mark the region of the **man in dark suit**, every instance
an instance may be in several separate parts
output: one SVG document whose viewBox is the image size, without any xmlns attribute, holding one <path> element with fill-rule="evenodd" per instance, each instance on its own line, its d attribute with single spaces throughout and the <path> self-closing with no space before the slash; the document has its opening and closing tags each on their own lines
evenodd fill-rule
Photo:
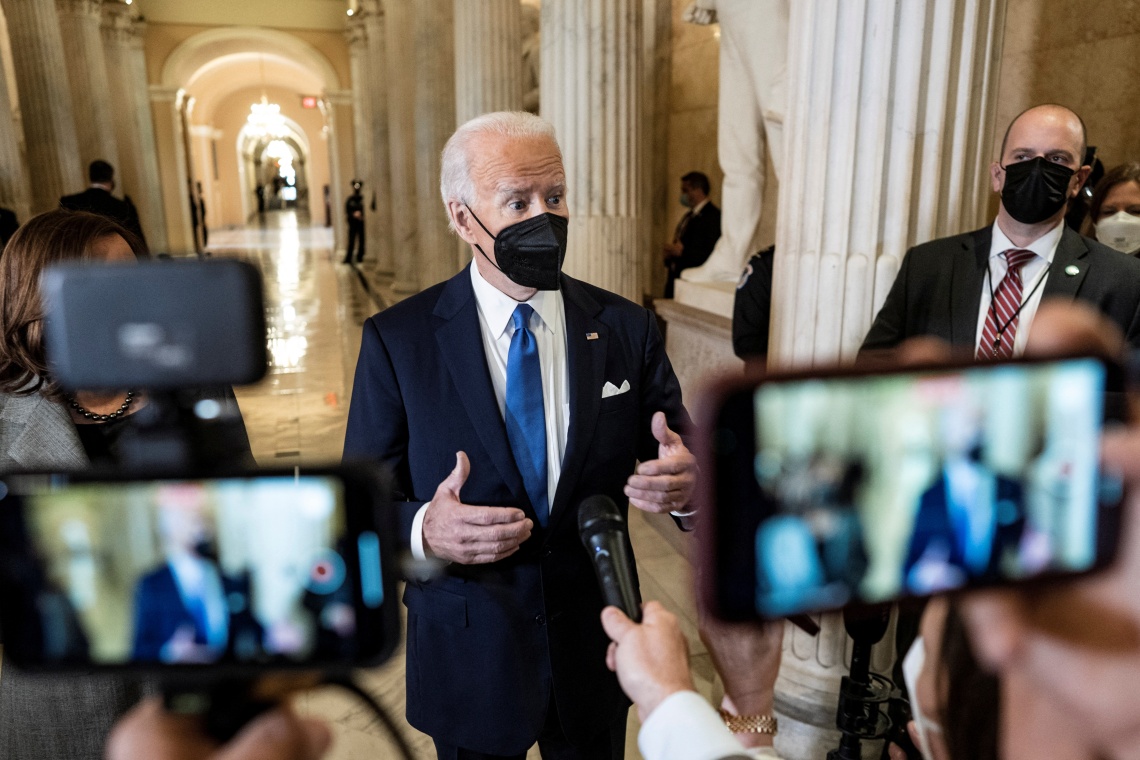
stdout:
<svg viewBox="0 0 1140 760">
<path fill-rule="evenodd" d="M 112 195 L 114 188 L 114 169 L 108 162 L 96 160 L 89 165 L 89 175 L 90 185 L 84 192 L 60 198 L 60 204 L 64 209 L 90 212 L 113 219 L 141 240 L 146 248 L 146 242 L 135 206 L 128 196 L 121 200 Z"/>
<path fill-rule="evenodd" d="M 132 659 L 143 662 L 196 663 L 215 662 L 228 654 L 243 660 L 252 659 L 261 653 L 263 632 L 249 608 L 250 586 L 248 577 L 234 578 L 223 575 L 213 554 L 214 530 L 203 503 L 201 490 L 194 486 L 170 486 L 160 494 L 159 523 L 166 559 L 163 565 L 140 579 L 135 590 L 135 626 Z"/>
<path fill-rule="evenodd" d="M 1067 202 L 1078 192 L 1091 167 L 1081 165 L 1086 140 L 1083 122 L 1068 108 L 1046 104 L 1026 110 L 1012 122 L 1003 141 L 1000 161 L 991 165 L 992 189 L 1002 195 L 997 220 L 988 228 L 918 245 L 907 253 L 893 285 L 862 345 L 861 353 L 893 348 L 910 336 L 929 335 L 973 350 L 977 358 L 1003 358 L 1021 354 L 1039 302 L 1054 297 L 1085 300 L 1118 324 L 1132 346 L 1140 346 L 1140 261 L 1077 234 L 1063 224 Z"/>
<path fill-rule="evenodd" d="M 577 529 L 577 507 L 586 496 L 605 494 L 625 513 L 629 504 L 653 512 L 671 512 L 683 523 L 696 480 L 695 460 L 675 431 L 687 422 L 680 389 L 651 312 L 624 299 L 560 273 L 568 228 L 563 161 L 550 124 L 528 113 L 486 114 L 462 126 L 444 148 L 441 186 L 453 229 L 472 247 L 473 263 L 457 275 L 376 315 L 365 323 L 346 432 L 345 459 L 376 459 L 392 467 L 401 496 L 402 529 L 415 556 L 433 556 L 448 563 L 434 580 L 409 580 L 403 599 L 408 609 L 407 718 L 412 725 L 433 737 L 439 758 L 522 758 L 536 741 L 545 758 L 622 758 L 628 702 L 604 661 L 609 641 L 598 622 L 603 600 Z"/>
<path fill-rule="evenodd" d="M 700 172 L 690 172 L 682 177 L 680 203 L 689 209 L 677 225 L 673 241 L 664 246 L 663 254 L 668 273 L 665 298 L 672 298 L 674 293 L 674 283 L 684 269 L 702 265 L 708 259 L 721 235 L 721 211 L 708 197 L 711 187 L 707 176 Z"/>
<path fill-rule="evenodd" d="M 1025 524 L 1022 487 L 1019 482 L 994 472 L 982 461 L 983 413 L 975 404 L 949 406 L 941 411 L 940 426 L 943 462 L 934 481 L 920 497 L 903 570 L 903 578 L 907 589 L 913 593 L 926 594 L 961 587 L 969 579 L 991 580 L 1000 577 L 1003 563 L 1016 559 Z"/>
</svg>

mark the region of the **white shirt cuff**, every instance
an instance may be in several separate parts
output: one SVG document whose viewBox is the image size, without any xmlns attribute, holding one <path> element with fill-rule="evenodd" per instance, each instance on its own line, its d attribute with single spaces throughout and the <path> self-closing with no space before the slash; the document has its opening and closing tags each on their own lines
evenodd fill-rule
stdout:
<svg viewBox="0 0 1140 760">
<path fill-rule="evenodd" d="M 692 691 L 683 691 L 672 694 L 660 703 L 643 724 L 638 735 L 638 746 L 645 760 L 716 760 L 731 756 L 748 756 L 760 758 L 777 758 L 773 750 L 767 747 L 757 750 L 748 750 L 739 743 L 724 724 L 719 715 L 703 697 Z"/>
<path fill-rule="evenodd" d="M 417 512 L 414 517 L 411 530 L 410 543 L 410 550 L 414 560 L 419 561 L 428 559 L 423 542 L 423 524 L 427 510 L 431 505 L 431 501 L 423 505 Z"/>
</svg>

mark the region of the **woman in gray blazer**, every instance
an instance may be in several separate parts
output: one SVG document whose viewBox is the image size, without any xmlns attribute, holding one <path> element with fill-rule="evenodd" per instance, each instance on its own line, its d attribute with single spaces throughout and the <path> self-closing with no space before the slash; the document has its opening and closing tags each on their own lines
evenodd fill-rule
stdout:
<svg viewBox="0 0 1140 760">
<path fill-rule="evenodd" d="M 65 394 L 53 384 L 45 359 L 42 328 L 43 318 L 39 287 L 40 274 L 47 265 L 68 260 L 109 261 L 135 261 L 135 255 L 144 250 L 138 240 L 113 221 L 87 213 L 58 210 L 39 215 L 15 233 L 0 257 L 0 474 L 21 470 L 72 471 L 88 468 L 94 461 L 113 460 L 118 436 L 132 412 L 145 404 L 145 397 L 130 391 Z M 141 691 L 134 678 L 107 675 L 59 678 L 31 675 L 4 666 L 0 671 L 0 760 L 101 760 L 112 723 L 138 700 Z M 249 458 L 249 445 L 238 417 L 235 449 Z"/>
</svg>

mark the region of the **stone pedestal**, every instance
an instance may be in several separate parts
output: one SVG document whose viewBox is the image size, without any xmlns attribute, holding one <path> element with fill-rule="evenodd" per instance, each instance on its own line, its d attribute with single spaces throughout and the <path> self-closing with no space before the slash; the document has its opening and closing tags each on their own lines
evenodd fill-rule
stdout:
<svg viewBox="0 0 1140 760">
<path fill-rule="evenodd" d="M 117 167 L 119 163 L 109 91 L 110 87 L 100 28 L 102 16 L 102 0 L 56 0 L 62 39 L 71 65 L 68 71 L 82 167 L 97 159 L 106 161 Z"/>
<path fill-rule="evenodd" d="M 395 268 L 392 288 L 399 293 L 410 293 L 419 290 L 419 269 L 417 236 L 416 143 L 415 108 L 416 65 L 415 36 L 411 32 L 414 22 L 414 0 L 384 0 L 388 108 L 392 233 L 392 240 Z"/>
<path fill-rule="evenodd" d="M 110 88 L 108 92 L 114 117 L 121 166 L 116 167 L 118 180 L 124 194 L 130 195 L 137 208 L 144 233 L 152 249 L 157 252 L 168 246 L 165 220 L 162 208 L 161 183 L 143 46 L 144 22 L 134 17 L 130 6 L 120 2 L 104 2 L 103 7 L 103 38 Z"/>
<path fill-rule="evenodd" d="M 57 208 L 62 195 L 79 192 L 86 186 L 80 167 L 78 143 L 67 75 L 68 71 L 55 3 L 44 0 L 1 0 L 14 54 L 13 58 L 24 130 L 28 166 L 35 169 L 35 181 L 31 183 L 31 212 L 37 213 Z"/>
<path fill-rule="evenodd" d="M 564 157 L 570 214 L 569 247 L 565 267 L 567 273 L 638 302 L 645 290 L 648 242 L 644 190 L 643 86 L 641 32 L 642 0 L 612 0 L 606 3 L 584 3 L 579 0 L 545 0 L 542 5 L 542 116 L 554 124 Z"/>
<path fill-rule="evenodd" d="M 1006 0 L 867 0 L 863 2 L 800 0 L 790 3 L 787 113 L 775 259 L 770 366 L 828 364 L 853 357 L 893 281 L 908 246 L 984 224 L 997 69 Z M 838 617 L 826 617 L 820 637 L 788 636 L 776 698 L 782 722 L 776 748 L 789 760 L 823 757 L 834 744 L 834 713 L 840 678 L 846 673 L 849 644 Z M 890 652 L 879 651 L 879 667 Z"/>
<path fill-rule="evenodd" d="M 666 351 L 681 384 L 683 398 L 689 406 L 707 378 L 743 370 L 744 363 L 733 354 L 731 344 L 731 319 L 669 299 L 658 299 L 654 301 L 654 312 L 666 323 L 665 336 Z"/>
<path fill-rule="evenodd" d="M 400 191 L 391 184 L 389 142 L 389 111 L 386 48 L 386 22 L 380 0 L 361 0 L 360 9 L 365 32 L 366 58 L 364 85 L 367 89 L 367 135 L 370 142 L 366 172 L 370 178 L 370 184 L 366 184 L 364 190 L 367 199 L 376 198 L 375 210 L 369 202 L 366 212 L 366 227 L 369 255 L 376 263 L 378 272 L 388 274 L 394 271 L 392 212 L 392 197 Z"/>
<path fill-rule="evenodd" d="M 458 125 L 484 113 L 521 110 L 523 97 L 521 8 L 519 0 L 452 0 L 454 6 L 455 108 Z"/>
<path fill-rule="evenodd" d="M 425 288 L 449 278 L 458 271 L 456 256 L 456 238 L 449 232 L 446 214 L 439 191 L 442 149 L 456 126 L 456 67 L 454 51 L 454 0 L 416 0 L 415 10 L 416 86 L 415 114 L 416 128 L 416 176 L 420 270 L 419 286 Z M 464 34 L 471 34 L 473 30 L 465 29 Z"/>
</svg>

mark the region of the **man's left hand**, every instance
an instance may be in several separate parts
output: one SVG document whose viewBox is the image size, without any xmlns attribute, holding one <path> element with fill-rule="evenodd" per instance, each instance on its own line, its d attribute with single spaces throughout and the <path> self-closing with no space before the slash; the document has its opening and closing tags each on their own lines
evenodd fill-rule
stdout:
<svg viewBox="0 0 1140 760">
<path fill-rule="evenodd" d="M 651 426 L 653 434 L 659 445 L 658 459 L 640 463 L 635 472 L 628 480 L 624 492 L 633 506 L 651 513 L 662 513 L 687 510 L 696 484 L 697 460 L 683 442 L 680 436 L 669 428 L 664 413 L 659 411 L 653 415 Z"/>
</svg>

